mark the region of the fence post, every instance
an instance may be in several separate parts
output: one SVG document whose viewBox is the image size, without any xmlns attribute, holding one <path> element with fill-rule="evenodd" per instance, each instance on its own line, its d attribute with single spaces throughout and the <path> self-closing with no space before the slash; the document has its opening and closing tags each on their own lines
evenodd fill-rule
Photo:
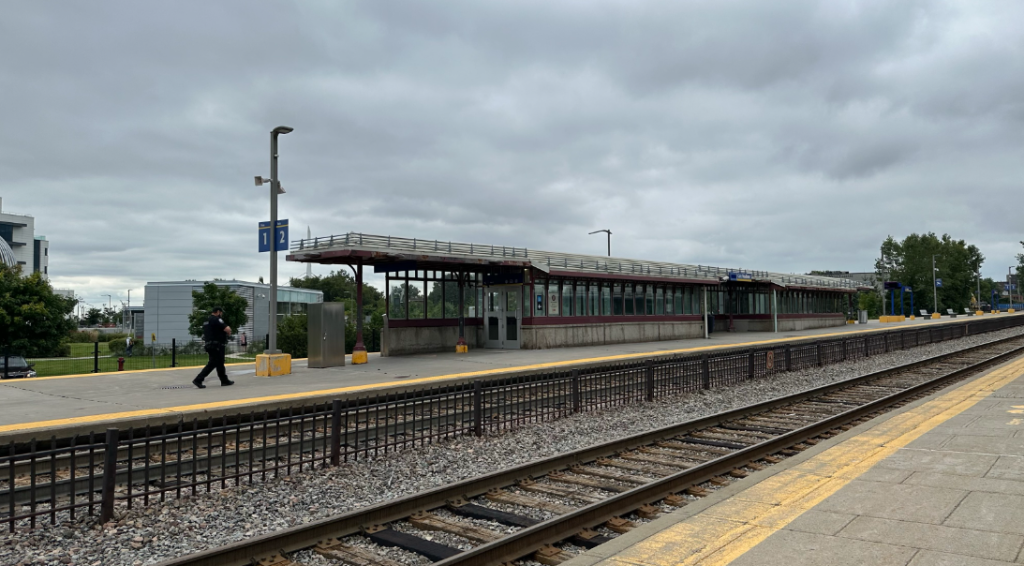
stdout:
<svg viewBox="0 0 1024 566">
<path fill-rule="evenodd" d="M 9 376 L 9 368 L 10 348 L 7 344 L 4 349 L 4 369 L 3 378 L 8 380 Z"/>
<path fill-rule="evenodd" d="M 102 485 L 100 523 L 105 523 L 113 519 L 114 509 L 116 478 L 116 470 L 119 432 L 117 428 L 108 428 L 106 432 L 106 445 L 104 455 L 104 464 Z"/>
<path fill-rule="evenodd" d="M 703 354 L 701 357 L 702 385 L 703 389 L 709 390 L 711 388 L 710 363 L 708 354 Z"/>
<path fill-rule="evenodd" d="M 748 353 L 748 379 L 752 381 L 755 377 L 755 354 L 753 348 L 751 348 Z"/>
<path fill-rule="evenodd" d="M 646 399 L 649 403 L 654 400 L 654 361 L 650 359 L 646 361 L 645 376 L 645 383 Z"/>
<path fill-rule="evenodd" d="M 870 342 L 869 337 L 865 334 L 864 341 L 864 357 L 869 357 L 870 355 Z"/>
<path fill-rule="evenodd" d="M 848 339 L 843 337 L 842 342 L 842 359 L 844 362 L 847 361 L 848 355 Z"/>
<path fill-rule="evenodd" d="M 571 375 L 571 393 L 572 409 L 573 413 L 579 413 L 581 410 L 581 386 L 579 373 L 579 369 L 573 369 Z"/>
<path fill-rule="evenodd" d="M 785 344 L 784 357 L 785 371 L 792 371 L 792 359 L 791 344 Z"/>
<path fill-rule="evenodd" d="M 172 338 L 172 355 L 171 366 L 172 368 L 176 367 L 176 338 Z"/>
<path fill-rule="evenodd" d="M 816 350 L 816 362 L 818 367 L 823 367 L 822 344 L 820 340 L 816 342 L 815 348 Z"/>
<path fill-rule="evenodd" d="M 475 435 L 478 437 L 482 436 L 483 432 L 482 401 L 482 383 L 479 379 L 474 381 L 473 406 L 473 414 Z"/>
<path fill-rule="evenodd" d="M 99 373 L 98 363 L 99 353 L 99 344 L 98 339 L 94 344 L 94 366 L 93 373 Z"/>
<path fill-rule="evenodd" d="M 332 404 L 331 455 L 331 465 L 336 466 L 340 465 L 341 434 L 341 416 L 342 404 L 340 399 L 333 399 Z"/>
</svg>

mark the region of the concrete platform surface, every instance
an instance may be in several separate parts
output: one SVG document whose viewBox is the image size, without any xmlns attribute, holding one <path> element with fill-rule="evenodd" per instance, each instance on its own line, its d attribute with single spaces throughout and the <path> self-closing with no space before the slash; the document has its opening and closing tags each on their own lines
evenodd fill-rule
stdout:
<svg viewBox="0 0 1024 566">
<path fill-rule="evenodd" d="M 925 566 L 991 566 L 1024 563 L 1024 358 L 1018 358 L 989 372 L 862 425 L 639 528 L 570 561 L 563 566 L 811 566 L 834 565 Z"/>
<path fill-rule="evenodd" d="M 172 421 L 182 416 L 202 418 L 231 411 L 278 407 L 313 397 L 344 395 L 388 387 L 398 388 L 579 365 L 650 356 L 732 347 L 745 344 L 765 344 L 866 332 L 970 322 L 968 316 L 952 319 L 908 321 L 903 323 L 855 325 L 782 333 L 713 333 L 712 338 L 543 350 L 503 350 L 473 349 L 467 354 L 444 353 L 390 357 L 369 356 L 369 364 L 327 369 L 308 369 L 303 361 L 294 362 L 292 375 L 268 378 L 256 376 L 253 364 L 231 364 L 226 369 L 235 386 L 221 388 L 215 375 L 207 378 L 207 389 L 195 389 L 190 383 L 199 371 L 194 367 L 0 381 L 0 441 L 20 440 L 53 428 L 86 432 L 114 420 L 134 426 Z M 1024 316 L 1024 313 L 994 316 Z"/>
</svg>

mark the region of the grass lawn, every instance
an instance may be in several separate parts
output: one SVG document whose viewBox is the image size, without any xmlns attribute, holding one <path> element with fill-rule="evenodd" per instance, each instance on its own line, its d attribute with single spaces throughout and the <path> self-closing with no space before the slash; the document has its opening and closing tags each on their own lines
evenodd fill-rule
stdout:
<svg viewBox="0 0 1024 566">
<path fill-rule="evenodd" d="M 92 356 L 94 351 L 94 343 L 70 343 L 71 351 L 70 357 L 79 357 Z M 106 355 L 110 353 L 108 342 L 101 341 L 99 344 L 99 349 L 100 355 Z"/>
<path fill-rule="evenodd" d="M 94 366 L 94 360 L 90 357 L 86 359 L 67 359 L 36 361 L 34 367 L 39 377 L 92 373 Z M 161 355 L 156 357 L 136 356 L 125 359 L 124 369 L 127 371 L 157 368 L 171 368 L 171 355 Z M 208 357 L 204 352 L 200 354 L 177 354 L 176 361 L 176 367 L 191 366 L 202 366 L 207 363 Z M 99 357 L 99 372 L 117 372 L 117 357 Z M 256 354 L 243 354 L 241 358 L 231 357 L 226 358 L 226 364 L 250 363 L 254 362 Z M 101 343 L 101 356 L 105 355 L 102 349 L 105 345 Z M 91 349 L 87 355 L 91 355 Z"/>
</svg>

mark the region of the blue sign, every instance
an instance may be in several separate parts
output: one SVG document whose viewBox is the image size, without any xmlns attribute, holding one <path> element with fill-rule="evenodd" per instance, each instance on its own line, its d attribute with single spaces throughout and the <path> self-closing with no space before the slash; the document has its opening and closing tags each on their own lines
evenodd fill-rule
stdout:
<svg viewBox="0 0 1024 566">
<path fill-rule="evenodd" d="M 729 272 L 729 281 L 735 281 L 748 282 L 753 280 L 751 274 L 744 272 Z"/>
<path fill-rule="evenodd" d="M 258 252 L 270 252 L 272 242 L 276 251 L 288 251 L 288 219 L 277 220 L 276 230 L 271 233 L 269 221 L 265 222 L 259 222 L 258 233 L 259 240 L 258 247 Z"/>
<path fill-rule="evenodd" d="M 942 285 L 942 280 L 943 279 L 939 278 L 935 280 L 935 283 L 936 287 L 940 288 L 944 285 Z"/>
</svg>

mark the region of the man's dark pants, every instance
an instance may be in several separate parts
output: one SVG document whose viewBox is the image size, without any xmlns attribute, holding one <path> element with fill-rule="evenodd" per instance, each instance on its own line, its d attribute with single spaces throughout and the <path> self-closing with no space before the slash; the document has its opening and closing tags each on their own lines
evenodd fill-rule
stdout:
<svg viewBox="0 0 1024 566">
<path fill-rule="evenodd" d="M 225 345 L 220 343 L 207 343 L 205 348 L 209 356 L 209 361 L 196 378 L 195 382 L 201 383 L 206 377 L 216 369 L 218 377 L 222 383 L 228 381 L 225 366 Z"/>
</svg>

